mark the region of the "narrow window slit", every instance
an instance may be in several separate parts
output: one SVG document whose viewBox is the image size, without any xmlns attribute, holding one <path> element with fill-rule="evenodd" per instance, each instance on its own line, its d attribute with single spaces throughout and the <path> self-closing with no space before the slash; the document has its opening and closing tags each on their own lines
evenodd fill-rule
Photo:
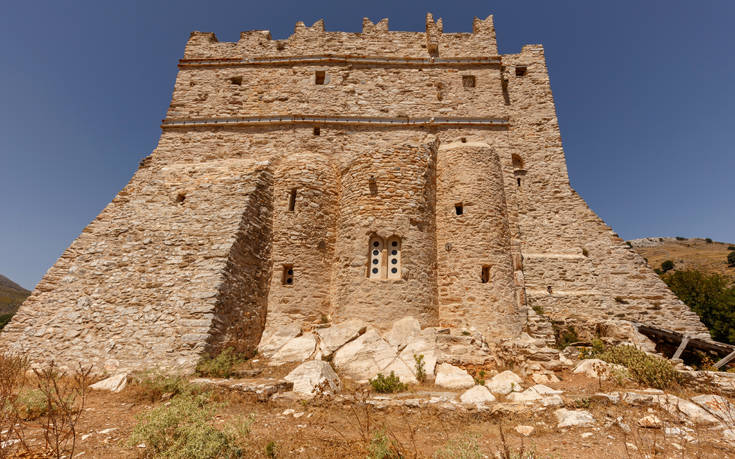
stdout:
<svg viewBox="0 0 735 459">
<path fill-rule="evenodd" d="M 293 188 L 290 192 L 288 208 L 289 211 L 292 212 L 295 210 L 295 206 L 297 193 L 297 189 Z"/>
<path fill-rule="evenodd" d="M 463 215 L 463 205 L 462 203 L 458 203 L 456 204 L 455 205 L 455 212 L 457 216 Z"/>
<path fill-rule="evenodd" d="M 481 282 L 484 283 L 488 283 L 490 279 L 490 266 L 488 265 L 483 265 L 481 271 Z"/>
<path fill-rule="evenodd" d="M 313 135 L 316 136 L 320 136 L 320 128 L 318 127 L 314 127 L 313 130 Z"/>
</svg>

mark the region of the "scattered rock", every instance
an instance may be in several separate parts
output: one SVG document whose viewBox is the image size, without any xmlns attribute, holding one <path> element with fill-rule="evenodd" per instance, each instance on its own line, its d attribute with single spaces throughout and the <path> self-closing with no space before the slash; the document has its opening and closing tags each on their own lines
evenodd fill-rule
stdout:
<svg viewBox="0 0 735 459">
<path fill-rule="evenodd" d="M 126 387 L 127 383 L 128 375 L 125 373 L 121 373 L 108 378 L 98 382 L 89 386 L 91 389 L 100 390 L 104 390 L 116 393 L 122 391 Z"/>
<path fill-rule="evenodd" d="M 341 391 L 341 382 L 329 363 L 321 360 L 306 361 L 300 365 L 288 374 L 284 379 L 293 383 L 293 391 L 299 394 L 310 397 L 319 394 L 333 394 Z"/>
<path fill-rule="evenodd" d="M 506 370 L 487 381 L 485 385 L 492 393 L 505 395 L 514 392 L 518 392 L 522 390 L 521 384 L 522 380 L 518 375 L 509 370 Z"/>
<path fill-rule="evenodd" d="M 421 333 L 421 327 L 419 321 L 413 317 L 407 316 L 395 322 L 389 332 L 383 336 L 388 343 L 401 349 L 405 347 L 411 339 Z"/>
<path fill-rule="evenodd" d="M 494 402 L 496 399 L 485 386 L 475 385 L 462 394 L 460 397 L 461 402 L 465 404 L 482 405 L 486 403 Z"/>
<path fill-rule="evenodd" d="M 720 424 L 719 420 L 707 411 L 696 404 L 687 400 L 682 399 L 673 395 L 663 395 L 658 397 L 658 402 L 660 406 L 671 414 L 680 417 L 686 422 L 698 425 L 711 425 Z"/>
<path fill-rule="evenodd" d="M 424 371 L 428 379 L 433 379 L 435 374 L 435 369 L 439 352 L 436 350 L 435 337 L 433 334 L 426 336 L 422 335 L 409 342 L 400 353 L 399 357 L 406 363 L 409 368 L 415 369 L 416 363 L 413 355 L 423 355 Z"/>
<path fill-rule="evenodd" d="M 560 381 L 558 377 L 552 373 L 553 374 L 547 374 L 535 373 L 530 377 L 534 382 L 538 384 L 542 384 L 555 383 Z"/>
<path fill-rule="evenodd" d="M 566 427 L 570 427 L 589 426 L 594 424 L 595 420 L 590 412 L 583 410 L 570 410 L 562 408 L 555 411 L 554 413 L 558 421 L 557 427 L 561 428 Z"/>
<path fill-rule="evenodd" d="M 314 353 L 316 346 L 316 339 L 312 332 L 299 337 L 293 338 L 280 348 L 271 358 L 269 365 L 276 366 L 286 363 L 293 362 L 301 362 L 306 360 Z"/>
<path fill-rule="evenodd" d="M 378 334 L 376 330 L 371 328 L 358 338 L 344 345 L 334 353 L 333 362 L 336 368 L 348 376 L 362 382 L 368 380 L 376 375 L 393 362 L 396 356 L 396 352 L 395 348 L 382 339 Z"/>
<path fill-rule="evenodd" d="M 662 421 L 655 415 L 651 414 L 643 417 L 644 418 L 639 419 L 637 423 L 640 427 L 658 429 L 662 427 Z"/>
<path fill-rule="evenodd" d="M 539 393 L 530 389 L 525 390 L 527 391 L 519 392 L 515 392 L 508 395 L 507 400 L 517 403 L 528 403 L 540 400 L 543 398 Z"/>
<path fill-rule="evenodd" d="M 611 364 L 599 359 L 586 359 L 579 362 L 573 371 L 576 374 L 583 374 L 591 378 L 605 380 L 609 378 L 613 369 L 617 369 L 621 371 L 627 371 L 624 366 Z"/>
<path fill-rule="evenodd" d="M 462 389 L 471 387 L 475 385 L 474 378 L 464 370 L 447 363 L 443 363 L 438 366 L 436 375 L 435 384 L 439 386 L 451 389 Z"/>
<path fill-rule="evenodd" d="M 735 424 L 735 407 L 728 400 L 723 397 L 718 395 L 707 394 L 705 395 L 699 395 L 691 398 L 692 401 L 727 424 L 731 425 Z"/>
<path fill-rule="evenodd" d="M 537 384 L 528 389 L 528 390 L 532 390 L 536 392 L 541 395 L 558 395 L 563 393 L 563 391 L 554 389 L 551 388 L 541 384 Z"/>
<path fill-rule="evenodd" d="M 395 358 L 389 365 L 382 370 L 383 375 L 388 375 L 392 372 L 399 378 L 401 382 L 408 384 L 419 384 L 415 372 L 415 366 L 409 367 L 408 363 L 399 358 Z"/>
<path fill-rule="evenodd" d="M 534 429 L 534 427 L 533 426 L 523 425 L 519 425 L 515 427 L 515 430 L 520 434 L 524 436 L 529 436 L 533 433 Z"/>
<path fill-rule="evenodd" d="M 266 358 L 270 358 L 281 348 L 287 343 L 301 334 L 301 328 L 297 325 L 291 324 L 284 326 L 275 328 L 264 331 L 258 349 L 258 355 L 262 356 Z"/>
<path fill-rule="evenodd" d="M 613 404 L 618 404 L 622 398 L 618 392 L 614 392 L 612 393 L 596 393 L 592 395 L 591 400 L 602 401 Z"/>
<path fill-rule="evenodd" d="M 367 324 L 361 320 L 353 319 L 345 322 L 333 325 L 329 327 L 317 330 L 316 332 L 320 339 L 320 350 L 324 358 L 330 358 L 334 352 L 347 343 L 355 339 L 366 331 Z"/>
</svg>

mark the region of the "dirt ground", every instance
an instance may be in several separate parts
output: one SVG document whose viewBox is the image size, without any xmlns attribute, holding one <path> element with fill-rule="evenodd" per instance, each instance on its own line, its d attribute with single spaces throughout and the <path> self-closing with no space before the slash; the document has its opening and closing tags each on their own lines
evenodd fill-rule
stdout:
<svg viewBox="0 0 735 459">
<path fill-rule="evenodd" d="M 667 260 L 673 261 L 677 270 L 697 270 L 709 274 L 719 274 L 735 282 L 735 268 L 729 267 L 727 263 L 728 247 L 735 246 L 735 243 L 714 242 L 708 243 L 703 239 L 696 239 L 692 238 L 681 241 L 676 240 L 672 241 L 666 240 L 659 245 L 652 247 L 635 247 L 635 251 L 648 260 L 649 265 L 653 268 L 660 268 L 662 263 Z"/>
<path fill-rule="evenodd" d="M 667 436 L 664 429 L 639 429 L 636 421 L 652 412 L 663 421 L 664 427 L 685 427 L 667 413 L 652 408 L 610 404 L 591 398 L 595 392 L 621 390 L 620 386 L 566 373 L 561 382 L 548 385 L 564 390 L 565 407 L 586 409 L 594 415 L 596 423 L 593 427 L 558 429 L 553 411 L 559 407 L 511 408 L 505 403 L 491 404 L 489 411 L 467 410 L 460 406 L 450 409 L 434 406 L 418 408 L 395 406 L 380 408 L 363 402 L 375 399 L 378 394 L 370 393 L 367 388 L 354 385 L 348 389 L 352 393 L 344 399 L 319 398 L 308 401 L 281 399 L 262 402 L 253 395 L 217 388 L 212 399 L 226 405 L 217 412 L 216 423 L 223 425 L 234 417 L 254 415 L 255 419 L 245 447 L 245 457 L 266 457 L 266 446 L 273 441 L 276 457 L 334 458 L 366 458 L 370 441 L 376 432 L 382 431 L 397 445 L 397 449 L 407 458 L 429 458 L 452 441 L 464 442 L 469 438 L 475 438 L 484 456 L 493 457 L 505 449 L 517 458 L 613 458 L 640 457 L 687 458 L 702 457 L 735 458 L 735 450 L 724 443 L 721 432 L 705 429 Z M 146 448 L 126 444 L 136 422 L 136 415 L 168 402 L 164 400 L 152 403 L 140 397 L 139 387 L 131 384 L 119 394 L 91 391 L 77 430 L 77 447 L 74 456 L 88 458 L 123 458 L 144 456 Z M 37 449 L 43 445 L 42 430 L 36 422 L 29 422 L 26 431 L 29 445 Z M 426 384 L 396 396 L 402 398 L 419 397 L 436 388 Z M 514 430 L 519 425 L 532 426 L 534 430 L 527 438 Z M 680 389 L 678 396 L 691 395 Z M 524 388 L 534 384 L 527 380 Z M 631 427 L 628 432 L 620 425 Z M 476 457 L 472 456 L 441 456 L 446 457 Z"/>
</svg>

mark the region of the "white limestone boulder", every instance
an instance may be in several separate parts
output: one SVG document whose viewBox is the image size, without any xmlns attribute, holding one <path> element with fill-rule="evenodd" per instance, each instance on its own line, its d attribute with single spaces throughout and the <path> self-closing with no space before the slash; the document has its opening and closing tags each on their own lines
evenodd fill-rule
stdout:
<svg viewBox="0 0 735 459">
<path fill-rule="evenodd" d="M 379 336 L 376 330 L 371 328 L 356 339 L 346 344 L 336 351 L 332 361 L 337 369 L 345 375 L 361 382 L 366 382 L 391 364 L 397 355 L 395 347 L 389 344 Z"/>
<path fill-rule="evenodd" d="M 417 362 L 414 356 L 423 356 L 423 369 L 427 379 L 433 379 L 435 375 L 435 369 L 438 357 L 438 352 L 436 348 L 435 335 L 426 336 L 422 334 L 408 342 L 404 349 L 400 352 L 399 356 L 404 363 L 416 373 Z"/>
<path fill-rule="evenodd" d="M 703 394 L 691 398 L 692 401 L 712 414 L 728 425 L 735 425 L 735 406 L 732 404 L 725 398 L 719 395 Z"/>
<path fill-rule="evenodd" d="M 485 385 L 492 393 L 497 394 L 506 395 L 512 392 L 518 392 L 522 390 L 521 384 L 522 380 L 519 376 L 510 370 L 506 370 L 494 376 L 489 380 L 486 381 Z"/>
<path fill-rule="evenodd" d="M 529 403 L 538 401 L 543 399 L 542 395 L 535 391 L 530 389 L 528 389 L 522 392 L 515 392 L 511 393 L 507 396 L 507 400 L 516 403 Z"/>
<path fill-rule="evenodd" d="M 671 394 L 663 395 L 657 397 L 658 403 L 662 408 L 671 414 L 680 418 L 686 423 L 698 425 L 713 425 L 720 424 L 720 421 L 706 410 L 691 401 L 682 399 Z"/>
<path fill-rule="evenodd" d="M 319 337 L 319 348 L 324 358 L 328 358 L 341 347 L 347 343 L 355 339 L 366 331 L 367 325 L 363 320 L 352 319 L 345 322 L 333 325 L 330 327 L 317 330 L 316 332 Z"/>
<path fill-rule="evenodd" d="M 380 372 L 386 376 L 392 373 L 399 378 L 402 383 L 409 384 L 418 384 L 418 380 L 415 373 L 415 370 L 410 367 L 400 358 L 396 358 Z"/>
<path fill-rule="evenodd" d="M 285 363 L 298 362 L 303 362 L 313 355 L 315 351 L 317 342 L 315 337 L 311 332 L 298 337 L 293 338 L 280 348 L 271 358 L 269 364 L 271 366 L 277 366 Z"/>
<path fill-rule="evenodd" d="M 116 393 L 122 391 L 127 385 L 128 373 L 122 373 L 110 377 L 88 386 L 92 389 L 97 390 L 103 390 L 112 392 Z"/>
<path fill-rule="evenodd" d="M 411 316 L 407 316 L 395 322 L 389 332 L 383 336 L 388 343 L 401 349 L 407 345 L 413 338 L 421 333 L 421 327 L 419 321 Z"/>
<path fill-rule="evenodd" d="M 284 379 L 293 383 L 293 391 L 308 398 L 318 394 L 335 394 L 341 390 L 341 381 L 328 362 L 320 360 L 311 360 L 303 363 L 289 373 Z"/>
<path fill-rule="evenodd" d="M 662 422 L 658 417 L 652 414 L 640 418 L 637 422 L 638 426 L 644 428 L 655 429 L 659 429 L 663 426 Z"/>
<path fill-rule="evenodd" d="M 436 385 L 451 389 L 463 389 L 471 387 L 475 385 L 474 378 L 463 369 L 459 368 L 447 363 L 442 363 L 437 368 L 435 382 Z"/>
<path fill-rule="evenodd" d="M 465 404 L 470 405 L 481 406 L 487 403 L 495 402 L 495 398 L 486 387 L 480 385 L 476 385 L 464 392 L 460 397 L 460 401 Z"/>
<path fill-rule="evenodd" d="M 590 378 L 606 380 L 610 377 L 612 369 L 616 368 L 621 371 L 625 371 L 625 368 L 619 365 L 614 365 L 599 359 L 584 359 L 577 364 L 573 371 L 574 374 L 582 374 Z"/>
<path fill-rule="evenodd" d="M 258 355 L 259 355 L 265 358 L 270 358 L 281 348 L 292 339 L 298 337 L 302 332 L 300 326 L 293 324 L 275 327 L 264 331 L 258 346 Z"/>
<path fill-rule="evenodd" d="M 590 426 L 594 424 L 595 420 L 590 412 L 583 410 L 570 410 L 562 408 L 554 412 L 558 422 L 557 427 L 561 428 L 568 427 L 579 427 Z"/>
</svg>

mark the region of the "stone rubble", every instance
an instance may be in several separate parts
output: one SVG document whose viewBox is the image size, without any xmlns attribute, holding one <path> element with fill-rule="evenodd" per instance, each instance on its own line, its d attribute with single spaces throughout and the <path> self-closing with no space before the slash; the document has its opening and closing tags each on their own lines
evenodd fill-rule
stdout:
<svg viewBox="0 0 735 459">
<path fill-rule="evenodd" d="M 338 393 L 341 389 L 341 381 L 328 362 L 320 360 L 313 360 L 304 362 L 289 373 L 284 379 L 289 382 L 293 383 L 293 391 L 301 395 L 309 397 L 320 394 L 333 394 Z"/>
<path fill-rule="evenodd" d="M 110 377 L 89 386 L 91 389 L 100 390 L 104 390 L 109 391 L 115 393 L 122 391 L 127 385 L 128 377 L 128 373 L 122 373 Z"/>
<path fill-rule="evenodd" d="M 452 389 L 462 389 L 472 387 L 475 383 L 474 379 L 467 371 L 447 363 L 441 363 L 437 368 L 435 384 L 441 387 Z"/>
</svg>

